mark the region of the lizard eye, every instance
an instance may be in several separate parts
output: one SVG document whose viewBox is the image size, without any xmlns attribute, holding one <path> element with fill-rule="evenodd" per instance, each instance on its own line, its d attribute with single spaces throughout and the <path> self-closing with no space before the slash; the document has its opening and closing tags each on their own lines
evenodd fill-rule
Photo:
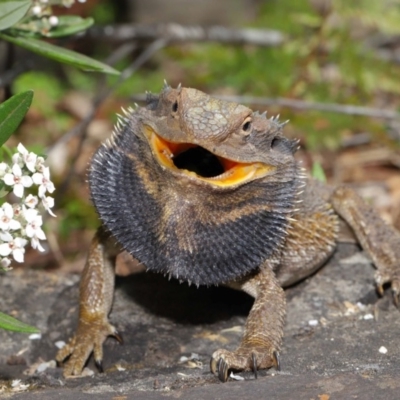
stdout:
<svg viewBox="0 0 400 400">
<path fill-rule="evenodd" d="M 177 112 L 178 108 L 178 104 L 177 99 L 172 105 L 172 110 L 174 113 Z"/>
<path fill-rule="evenodd" d="M 248 119 L 246 119 L 242 126 L 242 130 L 247 134 L 249 134 L 251 130 L 251 127 L 252 121 L 249 117 Z"/>
</svg>

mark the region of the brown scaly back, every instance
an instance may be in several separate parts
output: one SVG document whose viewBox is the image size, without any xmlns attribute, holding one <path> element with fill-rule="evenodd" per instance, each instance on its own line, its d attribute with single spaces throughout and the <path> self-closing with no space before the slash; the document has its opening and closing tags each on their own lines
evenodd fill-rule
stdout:
<svg viewBox="0 0 400 400">
<path fill-rule="evenodd" d="M 123 247 L 150 270 L 160 272 L 190 283 L 212 285 L 234 280 L 258 268 L 263 261 L 279 250 L 286 236 L 288 221 L 294 210 L 302 182 L 302 173 L 293 155 L 299 144 L 282 136 L 282 125 L 275 119 L 269 119 L 243 106 L 215 99 L 199 91 L 183 88 L 173 89 L 167 85 L 159 96 L 149 95 L 147 106 L 129 110 L 125 117 L 121 117 L 112 138 L 97 151 L 92 160 L 89 172 L 89 182 L 92 199 L 103 223 Z M 219 160 L 225 170 L 215 176 L 203 176 L 203 167 L 192 169 L 191 163 L 202 163 L 204 159 Z M 186 151 L 190 151 L 189 162 L 177 162 Z M 251 170 L 247 175 L 243 171 Z"/>
</svg>

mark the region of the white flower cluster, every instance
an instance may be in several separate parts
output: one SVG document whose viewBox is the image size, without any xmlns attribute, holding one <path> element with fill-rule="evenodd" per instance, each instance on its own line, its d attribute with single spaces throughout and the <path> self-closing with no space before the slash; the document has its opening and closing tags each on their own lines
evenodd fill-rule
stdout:
<svg viewBox="0 0 400 400">
<path fill-rule="evenodd" d="M 57 16 L 51 14 L 51 8 L 48 0 L 32 0 L 32 4 L 31 11 L 33 15 L 39 18 L 42 18 L 42 21 L 47 28 L 51 29 L 51 27 L 55 27 L 59 24 L 59 20 Z M 50 5 L 57 5 L 69 8 L 75 3 L 75 0 L 53 0 Z M 76 0 L 80 3 L 85 3 L 87 0 Z"/>
<path fill-rule="evenodd" d="M 50 173 L 49 168 L 44 165 L 44 159 L 29 151 L 20 143 L 17 148 L 19 151 L 12 156 L 12 167 L 4 162 L 0 162 L 0 178 L 4 183 L 4 188 L 7 192 L 12 191 L 16 197 L 21 199 L 20 203 L 11 204 L 4 202 L 0 208 L 0 269 L 7 269 L 11 262 L 10 255 L 17 262 L 24 262 L 25 247 L 29 241 L 32 247 L 40 251 L 44 251 L 39 240 L 46 240 L 45 234 L 41 227 L 43 223 L 42 217 L 37 208 L 39 202 L 50 215 L 55 216 L 51 209 L 54 205 L 54 199 L 46 194 L 51 193 L 55 190 L 54 184 L 50 179 Z M 24 196 L 25 188 L 29 188 L 33 186 L 37 186 L 37 196 L 30 194 Z"/>
</svg>

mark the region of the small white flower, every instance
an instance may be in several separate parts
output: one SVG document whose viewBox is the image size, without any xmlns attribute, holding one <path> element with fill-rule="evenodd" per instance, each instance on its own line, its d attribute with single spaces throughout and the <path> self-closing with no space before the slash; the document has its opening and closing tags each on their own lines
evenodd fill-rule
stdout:
<svg viewBox="0 0 400 400">
<path fill-rule="evenodd" d="M 36 172 L 36 168 L 37 156 L 36 154 L 32 152 L 28 152 L 28 151 L 20 142 L 17 148 L 18 150 L 21 155 L 24 162 L 27 168 L 32 172 Z"/>
<path fill-rule="evenodd" d="M 14 164 L 12 168 L 12 173 L 6 173 L 3 179 L 6 185 L 13 187 L 13 192 L 15 196 L 22 198 L 24 191 L 24 187 L 30 187 L 32 184 L 32 178 L 27 175 L 23 175 L 21 168 L 18 164 Z"/>
<path fill-rule="evenodd" d="M 38 202 L 38 197 L 31 194 L 29 194 L 25 199 L 24 201 L 25 205 L 29 207 L 30 208 L 35 208 L 37 206 Z"/>
<path fill-rule="evenodd" d="M 28 151 L 22 143 L 19 143 L 17 147 L 18 152 L 22 155 L 27 155 L 28 153 Z"/>
<path fill-rule="evenodd" d="M 36 249 L 41 252 L 44 252 L 45 250 L 41 245 L 41 244 L 38 238 L 37 237 L 33 237 L 31 240 L 31 245 L 33 249 Z"/>
<path fill-rule="evenodd" d="M 45 167 L 44 162 L 45 161 L 43 157 L 39 156 L 37 157 L 36 166 L 36 171 L 41 172 L 42 172 L 44 167 Z"/>
<path fill-rule="evenodd" d="M 51 26 L 57 26 L 59 22 L 59 20 L 57 16 L 52 15 L 52 16 L 49 17 L 49 22 Z"/>
<path fill-rule="evenodd" d="M 13 208 L 8 202 L 4 203 L 0 209 L 0 228 L 4 231 L 12 230 L 16 230 L 21 228 L 21 223 L 14 219 L 13 220 L 14 214 Z"/>
<path fill-rule="evenodd" d="M 1 241 L 6 242 L 11 241 L 13 237 L 12 236 L 10 233 L 6 232 L 0 231 L 0 237 Z"/>
<path fill-rule="evenodd" d="M 14 216 L 18 219 L 22 216 L 23 212 L 22 206 L 20 204 L 16 203 L 12 204 Z"/>
<path fill-rule="evenodd" d="M 0 255 L 6 257 L 12 254 L 14 260 L 20 263 L 24 262 L 24 255 L 25 251 L 24 247 L 26 246 L 27 242 L 28 241 L 24 239 L 19 237 L 17 237 L 5 243 L 1 244 L 0 245 Z"/>
<path fill-rule="evenodd" d="M 16 153 L 12 156 L 12 160 L 13 164 L 18 164 L 22 169 L 24 165 L 24 161 L 21 154 L 20 153 Z"/>
<path fill-rule="evenodd" d="M 74 2 L 74 0 L 62 0 L 62 4 L 63 6 L 68 8 L 72 6 Z"/>
<path fill-rule="evenodd" d="M 56 215 L 52 212 L 51 208 L 55 207 L 54 206 L 54 198 L 50 197 L 51 196 L 47 196 L 42 198 L 42 203 L 44 207 L 51 216 L 56 217 Z"/>
<path fill-rule="evenodd" d="M 24 211 L 24 215 L 25 219 L 28 223 L 25 228 L 26 234 L 29 238 L 37 237 L 38 239 L 45 240 L 46 238 L 45 234 L 41 228 L 41 227 L 43 223 L 42 216 L 38 215 L 38 211 L 35 209 L 29 209 Z"/>
<path fill-rule="evenodd" d="M 10 169 L 8 165 L 9 164 L 7 164 L 3 162 L 1 162 L 0 165 L 0 177 L 3 177 Z"/>
<path fill-rule="evenodd" d="M 42 169 L 42 173 L 36 172 L 38 173 L 33 174 L 32 178 L 33 182 L 37 185 L 39 185 L 38 193 L 38 197 L 43 198 L 46 192 L 52 193 L 55 189 L 53 182 L 50 179 L 50 172 L 48 167 L 43 167 Z"/>
<path fill-rule="evenodd" d="M 38 211 L 35 209 L 24 209 L 24 217 L 28 223 L 25 227 L 25 233 L 27 237 L 31 238 L 31 245 L 34 249 L 38 249 L 40 251 L 44 251 L 44 249 L 40 244 L 39 240 L 45 240 L 46 236 L 44 232 L 41 228 L 43 223 L 42 216 L 38 215 Z"/>
<path fill-rule="evenodd" d="M 40 15 L 40 14 L 42 10 L 42 8 L 38 5 L 36 5 L 32 7 L 32 11 L 34 15 Z"/>
</svg>

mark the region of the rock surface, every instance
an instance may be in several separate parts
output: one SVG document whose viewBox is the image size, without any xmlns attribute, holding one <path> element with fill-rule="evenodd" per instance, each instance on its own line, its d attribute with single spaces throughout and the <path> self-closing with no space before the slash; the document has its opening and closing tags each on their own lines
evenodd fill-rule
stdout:
<svg viewBox="0 0 400 400">
<path fill-rule="evenodd" d="M 393 306 L 389 293 L 381 300 L 376 295 L 373 279 L 374 270 L 369 262 L 353 244 L 342 245 L 329 263 L 312 277 L 287 290 L 288 312 L 284 343 L 281 355 L 282 372 L 260 370 L 257 381 L 252 373 L 237 374 L 245 381 L 232 380 L 222 385 L 209 371 L 209 359 L 212 352 L 221 347 L 233 349 L 237 346 L 252 300 L 247 295 L 225 288 L 194 288 L 147 272 L 117 279 L 116 295 L 111 320 L 124 336 L 124 346 L 109 338 L 104 347 L 104 374 L 98 374 L 91 359 L 85 377 L 64 380 L 61 368 L 55 368 L 52 361 L 57 350 L 55 343 L 70 337 L 76 324 L 79 277 L 22 269 L 2 275 L 0 279 L 0 310 L 41 328 L 42 339 L 30 340 L 29 335 L 0 331 L 0 398 L 25 399 L 112 399 L 116 400 L 173 398 L 192 399 L 241 399 L 245 398 L 292 399 L 397 399 L 400 388 L 400 312 Z"/>
</svg>

